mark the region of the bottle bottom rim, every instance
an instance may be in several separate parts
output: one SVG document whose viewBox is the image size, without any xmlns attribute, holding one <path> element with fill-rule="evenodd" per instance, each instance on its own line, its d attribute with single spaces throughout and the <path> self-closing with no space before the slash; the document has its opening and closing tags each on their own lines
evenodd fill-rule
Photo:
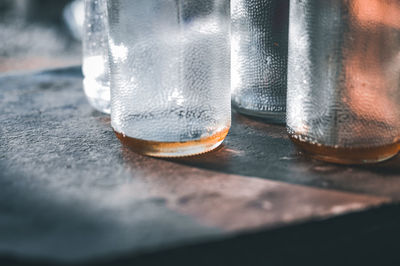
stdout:
<svg viewBox="0 0 400 266">
<path fill-rule="evenodd" d="M 239 113 L 244 115 L 249 116 L 260 118 L 266 121 L 267 122 L 275 124 L 280 124 L 282 125 L 286 123 L 286 112 L 280 112 L 264 111 L 248 109 L 241 107 L 234 103 L 232 103 L 233 108 Z"/>
<path fill-rule="evenodd" d="M 297 136 L 289 133 L 289 137 L 296 147 L 305 155 L 315 159 L 338 164 L 350 165 L 371 164 L 383 162 L 396 156 L 400 150 L 400 142 L 396 142 L 380 146 L 372 147 L 363 147 L 349 148 L 326 146 L 319 144 L 315 144 L 300 140 Z"/>
<path fill-rule="evenodd" d="M 203 138 L 195 140 L 186 141 L 180 142 L 170 142 L 152 141 L 139 139 L 127 136 L 119 132 L 114 129 L 115 134 L 122 144 L 127 147 L 131 150 L 137 153 L 153 157 L 162 157 L 166 158 L 181 157 L 193 156 L 202 154 L 213 150 L 220 146 L 229 132 L 229 128 L 226 128 L 208 137 Z"/>
</svg>

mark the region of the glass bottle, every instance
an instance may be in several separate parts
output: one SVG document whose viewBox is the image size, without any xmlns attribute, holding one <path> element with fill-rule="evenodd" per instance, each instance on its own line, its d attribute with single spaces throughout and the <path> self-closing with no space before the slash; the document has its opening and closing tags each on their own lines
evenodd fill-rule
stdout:
<svg viewBox="0 0 400 266">
<path fill-rule="evenodd" d="M 345 164 L 356 164 L 380 162 L 396 155 L 400 147 L 400 2 L 385 0 L 329 0 L 325 1 L 315 0 L 292 0 L 290 6 L 287 124 L 289 135 L 295 144 L 306 153 L 318 159 Z"/>
<path fill-rule="evenodd" d="M 151 156 L 164 157 L 172 157 L 193 155 L 209 151 L 219 146 L 227 135 L 231 122 L 230 95 L 230 19 L 230 0 L 208 0 L 204 1 L 192 0 L 109 0 L 108 4 L 109 28 L 109 46 L 111 59 L 111 124 L 121 142 L 137 152 Z"/>
<path fill-rule="evenodd" d="M 107 31 L 106 15 L 107 11 L 106 4 L 106 0 L 85 0 L 84 5 L 85 13 L 83 35 L 83 64 L 82 69 L 84 77 L 83 85 L 85 93 L 90 104 L 99 111 L 106 113 L 110 113 L 110 80 L 109 73 Z"/>
<path fill-rule="evenodd" d="M 286 112 L 287 68 L 288 30 L 289 0 L 232 0 L 231 19 L 232 17 L 232 103 L 236 110 L 244 114 L 266 118 L 272 122 L 284 123 Z"/>
</svg>

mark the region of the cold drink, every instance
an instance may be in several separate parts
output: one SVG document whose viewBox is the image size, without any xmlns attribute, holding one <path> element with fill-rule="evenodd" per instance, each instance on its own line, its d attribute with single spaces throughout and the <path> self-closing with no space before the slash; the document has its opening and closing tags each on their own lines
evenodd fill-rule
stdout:
<svg viewBox="0 0 400 266">
<path fill-rule="evenodd" d="M 232 102 L 235 109 L 244 114 L 266 118 L 268 121 L 281 123 L 285 123 L 286 109 L 287 68 L 288 30 L 289 0 L 232 0 L 232 11 L 231 11 L 232 23 Z"/>
<path fill-rule="evenodd" d="M 315 0 L 292 0 L 290 7 L 287 125 L 289 134 L 296 145 L 314 157 L 328 161 L 340 163 L 368 163 L 379 162 L 392 157 L 399 152 L 400 128 L 400 6 L 399 1 L 381 0 L 329 0 L 325 1 Z"/>
<path fill-rule="evenodd" d="M 205 1 L 189 0 L 136 0 L 109 1 L 110 37 L 109 42 L 111 60 L 111 90 L 112 126 L 123 143 L 127 144 L 137 151 L 148 155 L 164 157 L 192 155 L 212 150 L 220 144 L 228 131 L 231 122 L 230 105 L 230 69 L 229 0 L 209 0 Z"/>
</svg>

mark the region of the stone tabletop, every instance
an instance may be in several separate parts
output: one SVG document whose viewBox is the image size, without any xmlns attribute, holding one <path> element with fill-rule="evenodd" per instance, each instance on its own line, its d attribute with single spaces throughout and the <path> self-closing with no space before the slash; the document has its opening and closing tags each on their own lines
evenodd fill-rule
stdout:
<svg viewBox="0 0 400 266">
<path fill-rule="evenodd" d="M 233 126 L 223 146 L 213 152 L 198 156 L 178 159 L 157 159 L 136 154 L 121 145 L 111 130 L 109 117 L 93 110 L 87 103 L 82 90 L 82 78 L 79 66 L 71 68 L 19 75 L 2 75 L 0 81 L 0 260 L 18 265 L 95 264 L 109 262 L 113 265 L 164 254 L 160 259 L 166 262 L 191 254 L 185 247 L 192 247 L 190 252 L 201 251 L 201 256 L 212 256 L 219 249 L 203 248 L 222 241 L 224 249 L 237 242 L 252 246 L 254 236 L 276 234 L 263 240 L 263 245 L 270 246 L 269 239 L 279 242 L 288 237 L 290 228 L 303 228 L 298 233 L 312 223 L 317 233 L 319 226 L 337 220 L 341 227 L 342 219 L 350 226 L 352 221 L 370 213 L 368 228 L 376 227 L 375 220 L 381 217 L 380 222 L 388 221 L 384 210 L 380 217 L 375 212 L 396 206 L 400 198 L 400 157 L 372 166 L 339 166 L 316 161 L 304 157 L 296 151 L 286 136 L 284 126 L 270 124 L 233 113 Z M 355 232 L 364 225 L 358 224 L 352 229 L 344 232 Z M 400 221 L 398 215 L 390 221 Z"/>
</svg>

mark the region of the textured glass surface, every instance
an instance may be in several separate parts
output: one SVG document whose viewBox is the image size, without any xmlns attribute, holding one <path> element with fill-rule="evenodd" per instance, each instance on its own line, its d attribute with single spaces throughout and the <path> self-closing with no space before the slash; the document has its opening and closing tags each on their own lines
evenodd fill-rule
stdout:
<svg viewBox="0 0 400 266">
<path fill-rule="evenodd" d="M 135 0 L 109 0 L 110 36 L 109 42 L 111 58 L 111 93 L 112 125 L 115 131 L 127 137 L 154 142 L 181 142 L 200 141 L 227 131 L 230 126 L 230 45 L 229 31 L 230 27 L 229 15 L 230 9 L 228 0 Z M 186 154 L 198 153 L 202 150 L 186 151 Z M 172 151 L 171 156 L 176 155 Z"/>
<path fill-rule="evenodd" d="M 291 135 L 299 140 L 314 144 L 340 148 L 355 148 L 378 147 L 393 144 L 394 151 L 400 136 L 400 2 L 393 0 L 325 0 L 292 0 L 290 10 L 288 89 L 288 100 L 287 123 Z"/>
<path fill-rule="evenodd" d="M 232 20 L 232 100 L 235 107 L 240 111 L 249 114 L 266 117 L 274 118 L 284 122 L 285 118 L 286 104 L 288 25 L 289 0 L 232 0 L 231 14 Z"/>
<path fill-rule="evenodd" d="M 85 15 L 83 41 L 83 66 L 82 68 L 84 76 L 84 91 L 91 105 L 98 110 L 106 113 L 110 113 L 110 105 L 109 70 L 107 46 L 107 31 L 106 14 L 107 10 L 106 5 L 106 0 L 85 0 Z"/>
</svg>

